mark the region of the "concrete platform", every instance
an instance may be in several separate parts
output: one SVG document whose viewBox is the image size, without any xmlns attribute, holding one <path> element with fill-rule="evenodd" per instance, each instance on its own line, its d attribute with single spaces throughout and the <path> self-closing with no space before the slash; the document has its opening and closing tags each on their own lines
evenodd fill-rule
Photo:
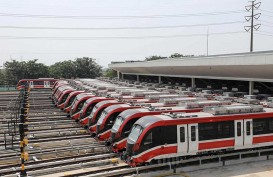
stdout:
<svg viewBox="0 0 273 177">
<path fill-rule="evenodd" d="M 221 177 L 231 177 L 229 176 L 238 177 L 272 177 L 273 175 L 273 160 L 270 160 L 266 161 L 252 162 L 240 164 L 227 166 L 202 170 L 190 172 L 187 173 L 187 176 L 194 177 L 201 177 L 199 176 L 206 177 L 216 176 Z"/>
</svg>

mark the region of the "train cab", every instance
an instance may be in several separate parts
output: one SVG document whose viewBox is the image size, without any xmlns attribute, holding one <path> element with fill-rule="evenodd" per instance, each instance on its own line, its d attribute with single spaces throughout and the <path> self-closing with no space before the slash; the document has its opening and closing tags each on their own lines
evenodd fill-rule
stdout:
<svg viewBox="0 0 273 177">
<path fill-rule="evenodd" d="M 80 121 L 81 124 L 84 128 L 87 124 L 88 129 L 92 135 L 93 132 L 96 132 L 96 124 L 101 114 L 104 110 L 106 108 L 112 105 L 120 104 L 124 104 L 125 103 L 117 100 L 105 100 L 107 101 L 102 101 L 96 104 L 93 109 L 91 113 L 85 118 Z"/>
<path fill-rule="evenodd" d="M 85 117 L 87 116 L 85 115 L 91 115 L 89 114 L 93 111 L 92 110 L 97 103 L 102 101 L 109 100 L 113 100 L 113 98 L 97 97 L 92 97 L 85 101 L 85 102 L 80 111 L 76 112 L 72 115 L 72 119 L 73 119 L 78 122 L 80 120 Z"/>
<path fill-rule="evenodd" d="M 273 145 L 273 109 L 268 108 L 264 108 L 260 105 L 226 105 L 222 106 L 213 106 L 204 108 L 203 112 L 191 113 L 165 114 L 148 116 L 143 117 L 136 121 L 127 139 L 126 149 L 123 158 L 125 158 L 127 163 L 133 166 L 149 163 L 164 159 L 178 159 L 190 156 L 209 153 L 210 152 L 219 152 L 246 149 Z"/>
<path fill-rule="evenodd" d="M 164 113 L 168 113 L 185 112 L 189 112 L 187 113 L 194 112 L 198 112 L 202 110 L 202 108 L 198 109 L 200 108 L 189 109 L 185 107 L 161 107 L 151 106 L 150 108 L 132 109 L 123 111 L 121 114 L 119 114 L 111 130 L 111 134 L 109 139 L 107 141 L 106 145 L 112 145 L 112 148 L 113 152 L 120 152 L 126 149 L 126 141 L 132 127 L 135 122 L 142 117 L 149 115 L 158 115 Z"/>
<path fill-rule="evenodd" d="M 62 109 L 65 111 L 63 112 L 69 113 L 71 108 L 71 106 L 75 99 L 77 95 L 84 93 L 86 92 L 84 91 L 75 91 L 71 92 L 66 100 L 63 104 L 64 105 L 60 105 L 60 109 Z"/>
<path fill-rule="evenodd" d="M 69 117 L 73 117 L 71 116 L 73 115 L 81 110 L 83 106 L 87 99 L 88 100 L 90 98 L 96 97 L 97 96 L 92 93 L 89 93 L 85 92 L 87 93 L 82 93 L 76 96 L 76 97 L 71 106 L 70 112 L 69 113 Z"/>
<path fill-rule="evenodd" d="M 59 109 L 61 105 L 65 102 L 68 97 L 70 93 L 76 91 L 76 89 L 72 88 L 70 89 L 68 89 L 64 91 L 58 99 L 57 102 L 57 106 Z"/>
<path fill-rule="evenodd" d="M 102 141 L 105 140 L 110 137 L 110 131 L 117 117 L 122 111 L 130 109 L 139 108 L 141 107 L 137 106 L 131 106 L 128 104 L 120 104 L 118 105 L 113 105 L 108 107 L 103 111 L 98 120 L 96 126 L 96 132 L 94 132 L 98 140 Z"/>
<path fill-rule="evenodd" d="M 53 97 L 54 104 L 57 105 L 58 101 L 59 97 L 60 98 L 64 91 L 69 90 L 74 90 L 71 86 L 67 85 L 62 85 L 64 86 L 59 87 Z"/>
</svg>

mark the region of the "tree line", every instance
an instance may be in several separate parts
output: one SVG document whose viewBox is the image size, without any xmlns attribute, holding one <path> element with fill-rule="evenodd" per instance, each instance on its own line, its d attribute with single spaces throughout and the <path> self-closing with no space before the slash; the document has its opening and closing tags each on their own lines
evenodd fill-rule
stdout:
<svg viewBox="0 0 273 177">
<path fill-rule="evenodd" d="M 77 58 L 74 60 L 68 60 L 56 63 L 52 65 L 48 66 L 42 63 L 39 63 L 37 59 L 26 61 L 19 61 L 15 60 L 4 62 L 4 68 L 0 72 L 0 85 L 14 85 L 21 79 L 26 79 L 49 78 L 67 78 L 65 79 L 72 78 L 94 78 L 102 75 L 102 67 L 96 63 L 93 58 L 84 57 L 82 58 Z"/>
<path fill-rule="evenodd" d="M 154 56 L 145 57 L 145 61 L 149 61 L 161 59 L 171 58 L 175 58 L 188 57 L 192 57 L 195 55 L 184 55 L 179 53 L 175 53 L 171 55 L 168 57 L 164 56 L 152 55 Z"/>
<path fill-rule="evenodd" d="M 55 64 L 48 66 L 42 63 L 39 63 L 37 59 L 26 61 L 19 61 L 15 60 L 4 62 L 4 69 L 0 69 L 0 85 L 14 85 L 21 79 L 27 79 L 46 78 L 50 77 L 51 78 L 63 78 L 67 79 L 72 78 L 93 78 L 98 77 L 103 75 L 107 77 L 116 77 L 117 75 L 116 71 L 109 69 L 102 71 L 102 67 L 98 65 L 95 61 L 95 59 L 87 57 L 77 58 L 74 60 L 67 60 L 60 62 L 56 62 Z M 190 57 L 195 55 L 184 55 L 179 53 L 175 53 L 167 57 L 156 55 L 145 57 L 145 61 L 149 61 L 167 58 L 171 58 Z"/>
</svg>

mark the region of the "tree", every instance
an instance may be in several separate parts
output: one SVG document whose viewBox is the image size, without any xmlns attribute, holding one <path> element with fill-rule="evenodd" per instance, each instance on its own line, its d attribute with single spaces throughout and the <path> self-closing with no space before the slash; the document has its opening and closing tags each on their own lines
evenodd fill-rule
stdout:
<svg viewBox="0 0 273 177">
<path fill-rule="evenodd" d="M 4 75 L 4 70 L 2 69 L 0 69 L 0 85 L 4 85 L 5 76 Z"/>
<path fill-rule="evenodd" d="M 24 79 L 36 79 L 42 77 L 48 77 L 49 75 L 49 73 L 48 66 L 45 65 L 41 63 L 37 63 L 38 59 L 33 59 L 35 60 L 30 60 L 26 62 L 24 61 L 20 62 L 15 60 L 5 62 L 4 64 L 5 68 L 5 79 L 11 84 L 16 84 L 19 80 Z"/>
<path fill-rule="evenodd" d="M 184 55 L 179 53 L 175 53 L 171 55 L 170 58 L 177 58 L 185 56 Z"/>
<path fill-rule="evenodd" d="M 74 77 L 83 78 L 94 78 L 102 75 L 102 73 L 101 66 L 100 66 L 96 63 L 94 59 L 86 57 L 82 57 L 84 58 L 76 58 L 75 61 L 70 60 L 61 62 L 58 62 L 50 66 L 49 70 L 50 72 L 50 76 L 56 78 L 70 78 Z"/>
<path fill-rule="evenodd" d="M 149 61 L 161 59 L 167 58 L 168 57 L 164 57 L 155 55 L 154 56 L 150 56 L 145 58 L 145 61 Z"/>
<path fill-rule="evenodd" d="M 117 72 L 116 71 L 109 68 L 105 70 L 103 75 L 106 77 L 111 77 L 109 78 L 117 77 Z"/>
<path fill-rule="evenodd" d="M 77 77 L 82 78 L 94 78 L 102 75 L 102 71 L 101 66 L 98 65 L 93 58 L 84 57 L 82 58 L 77 58 L 75 62 L 76 74 Z"/>
</svg>

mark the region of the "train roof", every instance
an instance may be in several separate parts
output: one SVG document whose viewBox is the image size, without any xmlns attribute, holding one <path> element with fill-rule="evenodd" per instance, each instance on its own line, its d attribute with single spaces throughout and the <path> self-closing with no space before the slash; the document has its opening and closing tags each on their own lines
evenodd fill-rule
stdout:
<svg viewBox="0 0 273 177">
<path fill-rule="evenodd" d="M 49 78 L 40 78 L 36 79 L 23 79 L 19 80 L 19 82 L 22 81 L 56 81 L 59 79 Z"/>
<path fill-rule="evenodd" d="M 72 91 L 69 95 L 73 95 L 82 93 L 86 93 L 84 91 L 80 90 L 76 90 Z"/>
<path fill-rule="evenodd" d="M 115 104 L 117 105 L 112 105 L 106 108 L 105 111 L 110 112 L 116 109 L 121 108 L 128 108 L 133 107 L 127 104 Z"/>
<path fill-rule="evenodd" d="M 86 103 L 89 103 L 95 100 L 101 100 L 108 99 L 110 98 L 100 97 L 92 97 L 88 99 L 87 98 Z"/>
<path fill-rule="evenodd" d="M 59 87 L 58 90 L 62 91 L 65 90 L 70 89 L 74 89 L 69 85 L 63 85 Z"/>
<path fill-rule="evenodd" d="M 264 108 L 260 105 L 231 105 L 227 106 L 222 106 L 208 107 L 204 109 L 204 112 L 186 113 L 183 112 L 179 113 L 164 113 L 160 115 L 153 115 L 145 116 L 138 120 L 137 120 L 135 124 L 137 124 L 145 128 L 157 122 L 162 121 L 177 121 L 182 120 L 180 121 L 192 119 L 208 118 L 208 117 L 213 119 L 214 117 L 216 118 L 228 116 L 235 116 L 242 115 L 255 114 L 259 113 L 261 114 L 268 113 L 272 113 L 273 115 L 273 109 L 271 108 Z"/>
<path fill-rule="evenodd" d="M 96 104 L 96 107 L 98 107 L 109 104 L 110 103 L 114 103 L 112 104 L 117 103 L 123 104 L 116 100 L 104 100 L 106 101 L 102 101 Z"/>
<path fill-rule="evenodd" d="M 78 100 L 83 98 L 87 96 L 96 96 L 94 94 L 90 93 L 79 93 L 81 94 L 77 95 L 77 98 Z"/>
</svg>

